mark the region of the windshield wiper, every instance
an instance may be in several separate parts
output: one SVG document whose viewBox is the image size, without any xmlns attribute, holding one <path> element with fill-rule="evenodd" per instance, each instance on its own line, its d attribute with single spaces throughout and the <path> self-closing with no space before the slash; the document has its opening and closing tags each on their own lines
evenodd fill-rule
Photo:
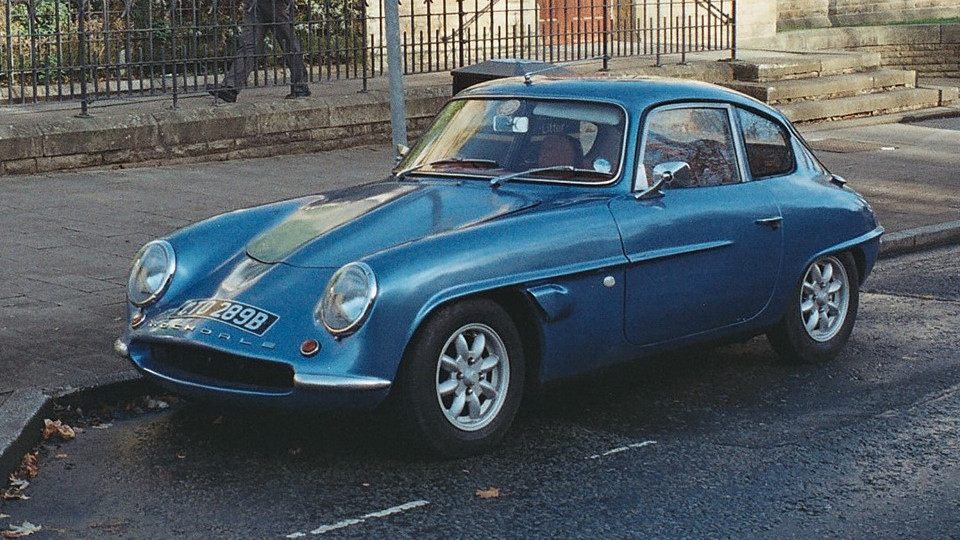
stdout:
<svg viewBox="0 0 960 540">
<path fill-rule="evenodd" d="M 490 186 L 497 187 L 507 181 L 520 177 L 546 172 L 563 172 L 565 176 L 599 176 L 603 178 L 611 178 L 615 175 L 611 173 L 602 172 L 590 169 L 577 168 L 569 165 L 556 165 L 558 166 L 540 167 L 503 175 L 491 179 Z"/>
<path fill-rule="evenodd" d="M 487 169 L 492 168 L 499 168 L 500 164 L 496 161 L 490 159 L 476 158 L 451 157 L 438 160 L 429 163 L 427 166 L 460 165 L 467 165 L 476 168 L 483 168 Z"/>
<path fill-rule="evenodd" d="M 489 169 L 500 168 L 500 164 L 494 160 L 479 158 L 450 157 L 433 161 L 429 163 L 410 168 L 395 174 L 397 178 L 402 180 L 409 174 L 418 171 L 427 167 L 433 167 L 451 165 L 464 165 L 472 168 Z"/>
</svg>

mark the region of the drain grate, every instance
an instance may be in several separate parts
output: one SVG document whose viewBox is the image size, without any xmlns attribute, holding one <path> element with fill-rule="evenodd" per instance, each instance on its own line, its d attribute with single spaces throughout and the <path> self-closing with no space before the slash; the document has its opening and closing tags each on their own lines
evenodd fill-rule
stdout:
<svg viewBox="0 0 960 540">
<path fill-rule="evenodd" d="M 835 138 L 827 138 L 818 140 L 807 140 L 808 144 L 813 150 L 837 153 L 851 153 L 881 150 L 884 146 L 877 143 Z"/>
</svg>

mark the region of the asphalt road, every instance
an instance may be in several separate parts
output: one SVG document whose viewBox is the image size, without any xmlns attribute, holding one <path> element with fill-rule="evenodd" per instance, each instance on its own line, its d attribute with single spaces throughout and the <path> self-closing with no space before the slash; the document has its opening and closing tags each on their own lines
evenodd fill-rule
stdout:
<svg viewBox="0 0 960 540">
<path fill-rule="evenodd" d="M 31 499 L 0 503 L 9 523 L 32 522 L 47 530 L 36 538 L 348 538 L 601 537 L 610 538 L 953 538 L 960 532 L 960 388 L 960 248 L 952 247 L 881 261 L 865 290 L 855 335 L 838 361 L 819 367 L 782 365 L 761 337 L 744 344 L 693 350 L 555 386 L 525 408 L 503 446 L 488 455 L 463 460 L 418 462 L 398 458 L 389 430 L 378 416 L 323 419 L 247 414 L 178 403 L 160 412 L 130 415 L 91 408 L 63 417 L 84 430 L 71 442 L 45 444 L 39 474 L 26 491 Z"/>
</svg>

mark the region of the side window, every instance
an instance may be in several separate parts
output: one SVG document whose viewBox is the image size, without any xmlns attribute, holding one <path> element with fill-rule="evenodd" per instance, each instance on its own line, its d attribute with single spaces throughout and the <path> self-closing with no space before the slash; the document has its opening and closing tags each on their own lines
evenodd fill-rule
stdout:
<svg viewBox="0 0 960 540">
<path fill-rule="evenodd" d="M 748 164 L 751 175 L 754 179 L 758 179 L 791 173 L 795 167 L 795 161 L 788 135 L 786 129 L 778 123 L 765 117 L 742 109 L 738 109 L 739 122 L 742 130 Z"/>
<path fill-rule="evenodd" d="M 736 183 L 740 181 L 737 165 L 728 108 L 705 106 L 691 107 L 674 107 L 657 110 L 650 114 L 647 121 L 642 163 L 649 183 L 654 166 L 662 163 L 679 161 L 688 163 L 691 170 L 691 179 L 681 185 L 667 185 L 673 188 L 682 187 L 709 186 Z"/>
</svg>

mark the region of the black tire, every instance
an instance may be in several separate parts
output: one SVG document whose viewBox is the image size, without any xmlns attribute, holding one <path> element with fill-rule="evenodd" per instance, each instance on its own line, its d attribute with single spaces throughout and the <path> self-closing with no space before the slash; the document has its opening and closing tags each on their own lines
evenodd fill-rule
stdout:
<svg viewBox="0 0 960 540">
<path fill-rule="evenodd" d="M 473 299 L 459 302 L 443 307 L 429 317 L 418 330 L 406 351 L 398 374 L 392 402 L 408 455 L 425 451 L 430 454 L 445 457 L 461 457 L 488 451 L 502 440 L 517 413 L 523 393 L 525 365 L 521 339 L 513 321 L 503 308 L 489 300 Z"/>
<path fill-rule="evenodd" d="M 808 266 L 796 287 L 784 317 L 778 325 L 767 333 L 768 339 L 779 355 L 789 361 L 799 363 L 818 364 L 826 362 L 836 357 L 845 345 L 853 330 L 859 306 L 859 276 L 855 262 L 850 253 L 821 256 Z"/>
</svg>

